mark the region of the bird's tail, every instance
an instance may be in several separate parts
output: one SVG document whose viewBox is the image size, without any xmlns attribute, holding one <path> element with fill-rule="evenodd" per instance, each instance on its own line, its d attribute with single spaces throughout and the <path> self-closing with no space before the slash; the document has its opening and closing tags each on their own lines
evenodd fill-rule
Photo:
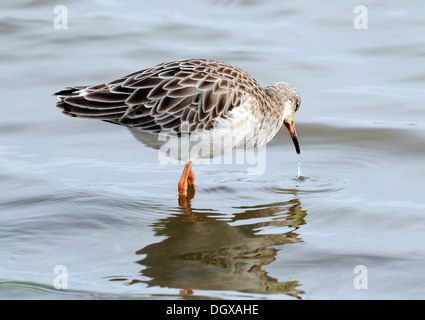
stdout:
<svg viewBox="0 0 425 320">
<path fill-rule="evenodd" d="M 76 86 L 74 87 L 68 87 L 58 92 L 54 93 L 58 98 L 59 100 L 56 105 L 64 114 L 68 116 L 80 118 L 104 120 L 112 122 L 117 122 L 125 113 L 128 107 L 124 102 L 128 98 L 128 94 L 119 94 L 110 92 L 107 87 L 102 88 L 85 86 Z"/>
</svg>

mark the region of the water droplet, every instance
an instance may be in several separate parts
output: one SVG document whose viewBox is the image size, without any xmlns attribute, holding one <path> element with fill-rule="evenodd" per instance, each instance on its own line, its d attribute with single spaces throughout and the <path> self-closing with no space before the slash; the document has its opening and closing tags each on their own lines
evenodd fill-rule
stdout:
<svg viewBox="0 0 425 320">
<path fill-rule="evenodd" d="M 302 175 L 301 170 L 301 162 L 299 157 L 298 159 L 298 169 L 297 176 L 299 179 Z"/>
</svg>

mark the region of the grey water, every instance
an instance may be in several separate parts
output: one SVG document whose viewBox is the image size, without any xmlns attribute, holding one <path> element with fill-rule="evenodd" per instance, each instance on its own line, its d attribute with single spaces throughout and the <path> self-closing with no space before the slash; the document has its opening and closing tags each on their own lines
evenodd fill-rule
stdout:
<svg viewBox="0 0 425 320">
<path fill-rule="evenodd" d="M 0 299 L 189 299 L 193 298 L 246 299 L 425 299 L 425 165 L 425 8 L 421 2 L 378 1 L 362 3 L 368 10 L 361 29 L 355 26 L 357 1 L 253 1 L 231 0 L 207 1 L 127 1 L 99 0 L 66 2 L 25 0 L 2 1 L 0 13 L 1 100 L 0 144 Z M 69 85 L 85 85 L 103 83 L 162 62 L 185 58 L 211 58 L 225 61 L 245 69 L 263 85 L 287 80 L 299 90 L 303 101 L 295 119 L 302 154 L 299 159 L 284 127 L 267 146 L 265 171 L 261 174 L 249 174 L 247 165 L 195 164 L 196 195 L 185 203 L 179 202 L 176 186 L 184 164 L 159 162 L 157 151 L 140 144 L 127 129 L 102 122 L 67 118 L 56 108 L 53 93 Z M 66 8 L 67 20 L 59 20 L 55 7 L 60 4 Z M 357 284 L 367 271 L 367 283 Z M 363 274 L 354 272 L 362 265 Z"/>
</svg>

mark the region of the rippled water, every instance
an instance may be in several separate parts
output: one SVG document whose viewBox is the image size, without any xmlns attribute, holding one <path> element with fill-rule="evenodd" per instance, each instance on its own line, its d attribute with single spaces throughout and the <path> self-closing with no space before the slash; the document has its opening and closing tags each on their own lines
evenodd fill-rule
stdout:
<svg viewBox="0 0 425 320">
<path fill-rule="evenodd" d="M 425 278 L 421 275 L 425 265 L 425 176 L 424 155 L 425 122 L 424 103 L 425 65 L 424 8 L 420 1 L 367 3 L 369 29 L 357 30 L 353 27 L 355 1 L 319 3 L 307 0 L 288 3 L 280 1 L 149 1 L 74 1 L 68 8 L 68 29 L 54 29 L 54 1 L 3 1 L 0 17 L 2 75 L 0 133 L 0 297 L 10 299 L 136 298 L 149 299 L 157 298 L 292 299 L 424 299 Z M 244 68 L 264 85 L 277 81 L 289 81 L 299 89 L 303 102 L 295 118 L 302 152 L 299 159 L 285 130 L 281 130 L 267 147 L 267 167 L 263 175 L 247 175 L 247 165 L 195 165 L 196 196 L 188 203 L 179 203 L 176 187 L 183 165 L 159 163 L 157 152 L 138 143 L 126 129 L 106 123 L 71 119 L 61 115 L 51 94 L 67 85 L 98 84 L 165 61 L 193 57 L 217 58 Z M 360 264 L 367 269 L 367 289 L 356 289 L 354 268 Z M 57 289 L 58 265 L 67 269 L 67 289 Z M 303 173 L 298 177 L 298 159 Z"/>
</svg>

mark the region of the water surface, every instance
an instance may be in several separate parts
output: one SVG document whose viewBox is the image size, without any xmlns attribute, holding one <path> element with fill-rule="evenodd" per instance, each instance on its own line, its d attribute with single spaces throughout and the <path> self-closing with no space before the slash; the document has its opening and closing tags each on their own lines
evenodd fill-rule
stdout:
<svg viewBox="0 0 425 320">
<path fill-rule="evenodd" d="M 261 299 L 421 299 L 425 298 L 424 266 L 425 190 L 424 41 L 424 8 L 420 1 L 368 3 L 368 30 L 353 28 L 355 1 L 318 3 L 311 1 L 288 3 L 277 1 L 160 1 L 153 2 L 77 1 L 62 4 L 68 8 L 68 29 L 54 29 L 54 1 L 5 1 L 0 16 L 2 75 L 0 133 L 0 297 L 8 299 L 184 299 L 188 298 Z M 127 129 L 102 122 L 78 120 L 61 115 L 51 94 L 66 86 L 102 83 L 167 60 L 198 57 L 215 58 L 240 66 L 265 85 L 277 81 L 290 81 L 302 94 L 302 106 L 295 118 L 302 152 L 299 159 L 284 127 L 267 147 L 266 170 L 262 175 L 248 175 L 248 165 L 195 165 L 196 196 L 185 204 L 178 200 L 177 185 L 183 164 L 159 164 L 157 152 L 138 143 Z M 368 272 L 368 289 L 356 289 L 354 267 L 364 265 Z M 56 289 L 54 268 L 60 264 L 67 268 L 67 289 Z M 298 178 L 298 159 L 303 173 Z"/>
</svg>

